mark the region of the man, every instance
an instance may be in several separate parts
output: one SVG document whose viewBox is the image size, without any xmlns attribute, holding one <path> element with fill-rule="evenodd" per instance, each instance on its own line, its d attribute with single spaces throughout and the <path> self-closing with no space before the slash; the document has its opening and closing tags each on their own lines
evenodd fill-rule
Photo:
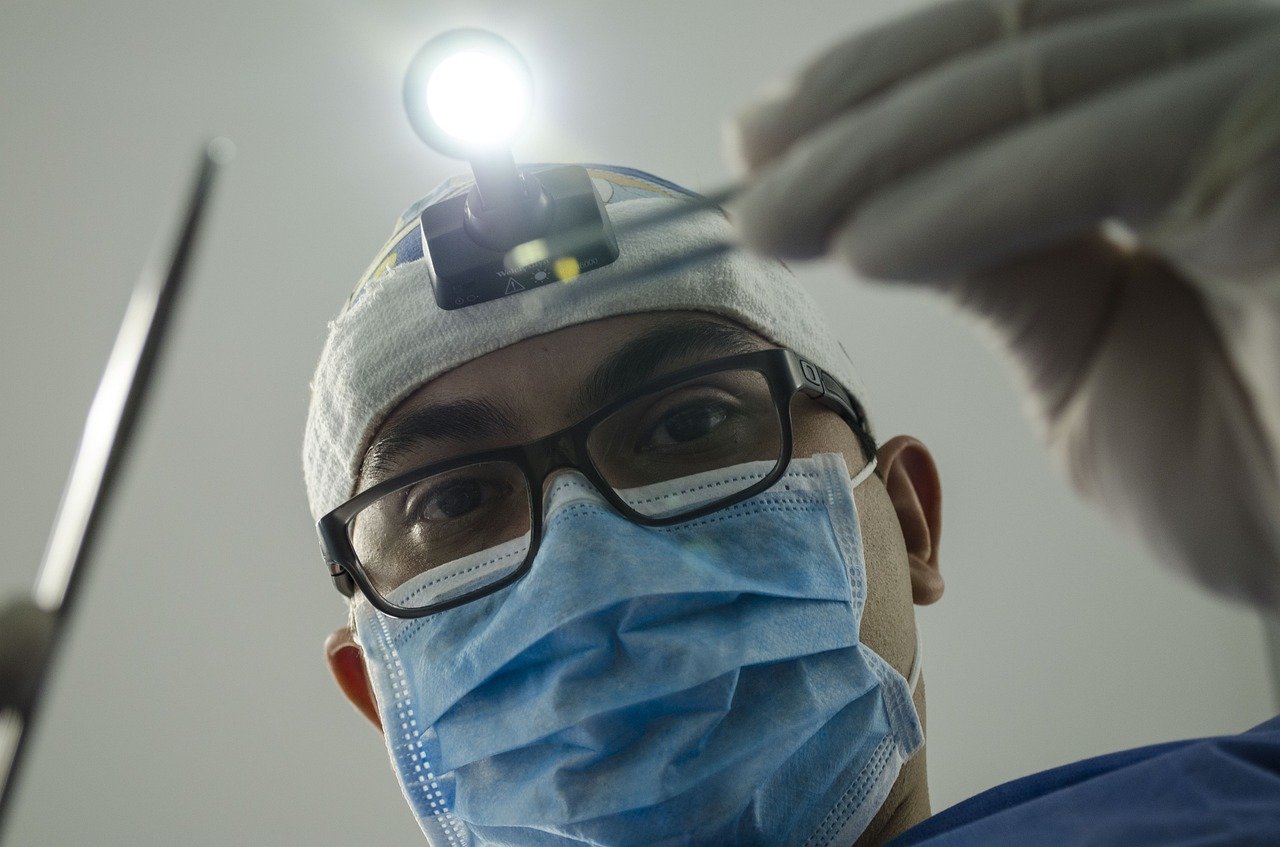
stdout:
<svg viewBox="0 0 1280 847">
<path fill-rule="evenodd" d="M 512 596 L 504 590 L 426 618 L 399 620 L 357 599 L 356 627 L 335 632 L 327 648 L 337 680 L 364 715 L 386 728 L 405 792 L 428 833 L 438 837 L 436 807 L 487 837 L 514 828 L 485 799 L 514 799 L 520 788 L 511 774 L 486 776 L 497 760 L 521 770 L 553 734 L 561 751 L 588 742 L 568 739 L 578 726 L 639 722 L 634 702 L 604 701 L 579 709 L 592 690 L 644 703 L 643 714 L 671 720 L 671 694 L 702 690 L 707 697 L 749 697 L 736 675 L 744 663 L 762 667 L 760 682 L 776 688 L 788 672 L 816 678 L 839 670 L 857 685 L 839 692 L 843 738 L 870 730 L 865 721 L 896 721 L 877 768 L 878 794 L 858 806 L 857 832 L 883 807 L 876 833 L 895 834 L 928 813 L 919 713 L 924 714 L 924 686 L 908 687 L 918 662 L 912 602 L 934 602 L 943 592 L 938 567 L 940 488 L 929 452 L 906 436 L 876 447 L 856 398 L 834 407 L 795 390 L 775 405 L 768 362 L 752 362 L 648 393 L 644 387 L 670 373 L 787 347 L 852 385 L 851 364 L 823 327 L 812 302 L 779 265 L 740 254 L 640 283 L 611 286 L 610 279 L 647 260 L 654 249 L 685 251 L 730 231 L 719 212 L 704 211 L 638 239 L 624 238 L 618 262 L 579 279 L 449 313 L 436 307 L 418 266 L 389 269 L 381 257 L 335 326 L 320 370 L 308 438 L 308 472 L 316 511 L 420 468 L 479 453 L 464 473 L 451 468 L 379 497 L 362 509 L 350 534 L 375 596 L 402 606 L 429 601 L 400 594 L 516 543 L 506 574 L 527 556 L 533 498 L 548 515 L 530 571 L 511 587 L 522 595 L 514 633 L 495 636 L 498 648 L 436 630 L 434 647 L 451 658 L 405 655 L 424 629 L 479 608 Z M 833 573 L 840 596 L 813 602 L 820 616 L 797 600 L 765 604 L 771 594 L 813 592 L 814 585 L 762 586 L 749 574 L 708 572 L 704 579 L 758 595 L 747 611 L 722 600 L 702 609 L 696 583 L 677 593 L 690 549 L 726 543 L 682 521 L 671 528 L 692 535 L 627 562 L 629 523 L 580 530 L 554 510 L 557 496 L 591 500 L 582 472 L 600 471 L 602 492 L 652 490 L 656 483 L 698 476 L 715 496 L 685 503 L 685 511 L 744 493 L 782 459 L 799 499 L 798 460 L 824 454 L 845 483 L 856 473 L 867 480 L 854 490 L 859 518 L 806 515 L 815 532 L 827 524 L 825 549 L 794 542 L 751 561 L 762 566 L 805 562 Z M 692 832 L 714 797 L 731 806 L 701 842 L 774 843 L 791 831 L 799 796 L 779 805 L 776 789 L 752 801 L 753 781 L 652 760 L 653 738 L 603 739 L 597 759 L 549 766 L 587 772 L 588 783 L 526 800 L 563 807 L 565 820 L 540 822 L 558 836 L 616 842 L 619 811 L 635 814 L 634 803 L 603 795 L 665 770 L 697 808 L 673 812 L 670 786 L 649 785 L 660 822 L 628 823 L 630 844 Z M 719 632 L 711 667 L 664 667 L 645 660 L 551 674 L 559 640 L 580 638 L 592 592 L 565 613 L 531 589 L 544 579 L 568 592 L 578 568 L 621 580 L 629 567 L 645 569 L 684 603 L 677 615 L 698 625 L 687 632 L 674 627 L 665 646 L 654 626 L 631 623 L 626 652 L 678 661 L 693 638 Z M 439 671 L 462 664 L 473 672 L 449 703 L 414 702 L 415 717 L 438 708 L 440 747 L 484 747 L 486 756 L 458 764 L 456 782 L 433 770 L 431 799 L 417 791 L 419 726 L 406 729 L 398 708 L 399 668 L 427 688 L 443 685 Z M 491 451 L 547 437 L 638 391 L 640 395 L 584 430 L 579 467 L 556 467 L 568 457 L 550 459 L 546 479 L 522 480 L 523 471 Z M 672 185 L 630 170 L 591 169 L 616 227 L 645 212 L 686 202 L 689 196 Z M 790 794 L 846 788 L 811 747 L 820 711 L 781 732 L 789 753 L 761 750 L 755 768 L 763 781 L 787 758 L 814 764 L 812 777 L 780 789 Z M 514 657 L 478 655 L 527 638 L 523 652 L 539 655 L 544 691 L 521 691 L 519 709 L 510 706 L 511 691 L 481 676 L 507 676 Z M 736 534 L 789 532 L 785 523 L 754 510 L 758 497 L 717 508 L 711 516 L 743 518 Z M 746 737 L 770 737 L 721 702 L 741 728 L 720 724 L 726 750 L 702 756 L 721 769 L 734 762 Z M 523 749 L 492 750 L 523 730 L 494 723 L 535 713 L 543 725 Z M 612 604 L 667 622 L 677 611 L 647 612 L 656 590 L 639 586 Z M 671 726 L 675 758 L 690 758 L 706 739 Z M 818 643 L 762 644 L 758 629 L 781 626 Z M 801 666 L 807 654 L 840 648 L 847 657 L 835 668 Z M 772 703 L 771 710 L 834 709 L 824 695 L 815 702 Z M 482 698 L 490 720 L 474 740 L 466 727 Z M 654 673 L 669 673 L 671 691 L 638 691 Z M 405 213 L 412 222 L 419 208 L 466 187 L 454 182 Z M 600 773 L 630 755 L 627 778 Z M 836 803 L 811 803 L 815 828 Z M 410 632 L 375 647 L 384 626 Z M 868 713 L 880 687 L 893 687 L 890 698 Z M 399 656 L 367 674 L 382 649 Z M 860 771 L 871 764 L 864 755 L 840 767 Z M 651 495 L 630 500 L 650 517 Z M 823 623 L 841 629 L 833 642 Z M 706 478 L 728 468 L 729 480 Z"/>
<path fill-rule="evenodd" d="M 308 489 L 339 587 L 352 598 L 352 624 L 331 635 L 326 653 L 343 693 L 382 730 L 407 800 L 432 844 L 881 844 L 908 830 L 904 843 L 1176 843 L 1179 837 L 1259 844 L 1280 836 L 1280 728 L 1270 724 L 1235 739 L 1167 745 L 1090 760 L 1003 786 L 930 820 L 922 744 L 925 703 L 912 605 L 939 599 L 940 484 L 927 448 L 907 436 L 875 444 L 856 396 L 852 369 L 802 292 L 774 263 L 737 255 L 642 282 L 612 286 L 609 281 L 661 251 L 691 250 L 729 234 L 724 218 L 706 211 L 623 242 L 619 262 L 578 279 L 449 313 L 435 307 L 424 261 L 397 266 L 401 228 L 333 326 L 315 380 L 306 451 Z M 1266 604 L 1275 597 L 1275 514 L 1256 507 L 1275 493 L 1269 389 L 1257 386 L 1258 356 L 1223 381 L 1221 336 L 1168 264 L 1150 260 L 1028 213 L 1014 223 L 981 209 L 962 225 L 931 219 L 910 191 L 921 167 L 932 196 L 947 197 L 980 162 L 947 167 L 955 138 L 925 139 L 893 169 L 866 170 L 850 157 L 822 160 L 854 144 L 865 100 L 891 118 L 921 103 L 920 89 L 954 87 L 954 56 L 989 47 L 1005 27 L 1032 44 L 1044 29 L 1060 44 L 1101 33 L 1132 49 L 1169 34 L 1169 10 L 1203 4 L 1062 4 L 1042 18 L 1001 19 L 983 2 L 934 9 L 821 62 L 789 99 L 746 120 L 743 145 L 753 166 L 780 162 L 758 179 L 743 208 L 747 235 L 776 252 L 813 253 L 844 225 L 840 250 L 884 276 L 961 279 L 962 297 L 1009 332 L 1054 430 L 1065 431 L 1093 494 L 1126 510 L 1171 559 L 1215 586 Z M 1257 10 L 1239 3 L 1237 19 L 1177 18 L 1189 43 L 1229 55 L 1233 36 L 1255 53 L 1204 85 L 1219 95 L 1237 90 L 1264 53 L 1240 33 Z M 682 201 L 680 189 L 636 172 L 598 168 L 594 173 L 615 225 Z M 1141 471 L 1167 473 L 1175 443 L 1182 459 L 1235 498 L 1193 526 L 1171 522 L 1187 504 L 1180 477 L 1155 493 Z M 1236 240 L 1248 242 L 1268 212 L 1253 181 L 1270 160 L 1256 150 L 1206 216 L 1223 232 L 1223 208 L 1236 212 Z M 1153 363 L 1184 366 L 1197 381 L 1151 386 L 1151 344 L 1175 330 L 1191 350 Z M 1172 398 L 1198 411 L 1207 385 L 1215 414 L 1153 425 L 1149 401 Z M 1212 225 L 1178 241 L 1186 263 L 1215 256 Z M 1203 546 L 1261 557 L 1213 566 Z M 1231 272 L 1238 279 L 1265 267 L 1265 246 Z M 1143 336 L 1125 312 L 1136 308 L 1160 329 Z M 1117 393 L 1137 386 L 1137 401 L 1116 406 Z M 909 44 L 877 56 L 868 44 Z M 1133 458 L 1135 421 L 1147 441 Z M 983 74 L 1004 68 L 998 49 Z M 1009 295 L 1014 274 L 1030 293 Z M 1081 320 L 1052 322 L 1070 307 Z M 1051 180 L 1040 205 L 1055 206 Z"/>
</svg>

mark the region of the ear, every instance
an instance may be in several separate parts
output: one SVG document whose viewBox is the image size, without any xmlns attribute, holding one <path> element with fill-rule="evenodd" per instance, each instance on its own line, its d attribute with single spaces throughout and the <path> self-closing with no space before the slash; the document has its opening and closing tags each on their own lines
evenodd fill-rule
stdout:
<svg viewBox="0 0 1280 847">
<path fill-rule="evenodd" d="M 931 454 L 922 442 L 910 436 L 896 436 L 883 444 L 877 451 L 878 469 L 899 521 L 908 556 L 914 604 L 926 606 L 937 601 L 943 594 L 944 586 L 939 567 L 939 546 L 941 527 L 941 488 L 937 469 Z"/>
<path fill-rule="evenodd" d="M 382 727 L 378 713 L 375 696 L 367 674 L 361 648 L 355 641 L 351 628 L 345 625 L 331 633 L 325 641 L 325 654 L 331 672 L 340 689 L 353 706 L 382 732 Z"/>
</svg>

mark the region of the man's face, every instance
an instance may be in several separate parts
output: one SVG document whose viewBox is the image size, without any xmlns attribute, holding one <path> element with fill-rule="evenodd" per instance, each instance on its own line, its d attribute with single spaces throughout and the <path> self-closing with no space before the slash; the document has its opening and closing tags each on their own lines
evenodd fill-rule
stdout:
<svg viewBox="0 0 1280 847">
<path fill-rule="evenodd" d="M 531 338 L 475 359 L 426 383 L 396 408 L 371 439 L 357 488 L 361 490 L 412 468 L 468 453 L 532 441 L 573 424 L 594 409 L 586 407 L 647 379 L 724 356 L 777 346 L 726 319 L 696 312 L 667 312 L 613 317 L 574 326 Z M 909 672 L 915 646 L 913 603 L 934 602 L 943 590 L 936 566 L 940 503 L 936 474 L 927 450 L 912 438 L 898 437 L 880 447 L 878 471 L 854 491 L 866 558 L 868 594 L 859 638 L 905 676 Z M 793 458 L 833 452 L 842 454 L 852 476 L 869 462 L 849 425 L 835 412 L 800 394 L 790 407 L 794 436 Z M 477 438 L 478 429 L 464 425 L 437 427 L 438 436 L 388 451 L 387 438 L 408 416 L 420 417 L 424 409 L 476 411 L 478 405 L 496 408 L 504 422 Z M 348 631 L 340 630 L 330 639 L 329 656 L 334 673 L 349 698 L 376 724 L 378 718 Z M 923 686 L 916 693 L 916 707 L 924 717 Z"/>
</svg>

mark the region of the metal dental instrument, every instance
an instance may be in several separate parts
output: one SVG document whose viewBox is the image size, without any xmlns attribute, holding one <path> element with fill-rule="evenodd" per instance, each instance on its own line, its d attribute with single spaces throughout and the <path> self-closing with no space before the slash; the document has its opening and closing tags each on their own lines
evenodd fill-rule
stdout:
<svg viewBox="0 0 1280 847">
<path fill-rule="evenodd" d="M 515 271 L 540 262 L 550 262 L 553 266 L 559 257 L 577 255 L 594 235 L 594 231 L 587 229 L 576 229 L 518 244 L 505 254 L 504 264 L 508 271 Z M 620 237 L 656 227 L 708 209 L 714 209 L 735 197 L 744 186 L 733 184 L 715 191 L 693 198 L 677 207 L 663 210 L 640 217 L 625 224 L 615 226 L 615 232 Z M 675 254 L 615 277 L 614 282 L 629 281 L 663 273 L 710 259 L 736 248 L 737 243 L 725 240 L 701 247 L 687 254 Z"/>
<path fill-rule="evenodd" d="M 0 834 L 9 810 L 48 671 L 67 626 L 142 409 L 182 284 L 189 273 L 191 259 L 218 169 L 231 159 L 235 147 L 221 137 L 210 142 L 201 152 L 196 175 L 178 234 L 162 264 L 149 265 L 138 279 L 85 423 L 82 438 L 65 487 L 31 597 L 12 603 L 0 611 L 0 782 Z"/>
</svg>

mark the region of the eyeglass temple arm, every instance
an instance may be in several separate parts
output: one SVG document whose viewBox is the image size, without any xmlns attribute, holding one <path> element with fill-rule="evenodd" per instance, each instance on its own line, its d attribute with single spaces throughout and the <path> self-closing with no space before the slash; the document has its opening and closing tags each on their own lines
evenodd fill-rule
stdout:
<svg viewBox="0 0 1280 847">
<path fill-rule="evenodd" d="M 802 389 L 808 396 L 840 414 L 851 426 L 868 460 L 876 455 L 876 445 L 864 410 L 860 402 L 843 388 L 837 380 L 824 370 L 801 358 L 801 370 L 804 383 Z"/>
</svg>

